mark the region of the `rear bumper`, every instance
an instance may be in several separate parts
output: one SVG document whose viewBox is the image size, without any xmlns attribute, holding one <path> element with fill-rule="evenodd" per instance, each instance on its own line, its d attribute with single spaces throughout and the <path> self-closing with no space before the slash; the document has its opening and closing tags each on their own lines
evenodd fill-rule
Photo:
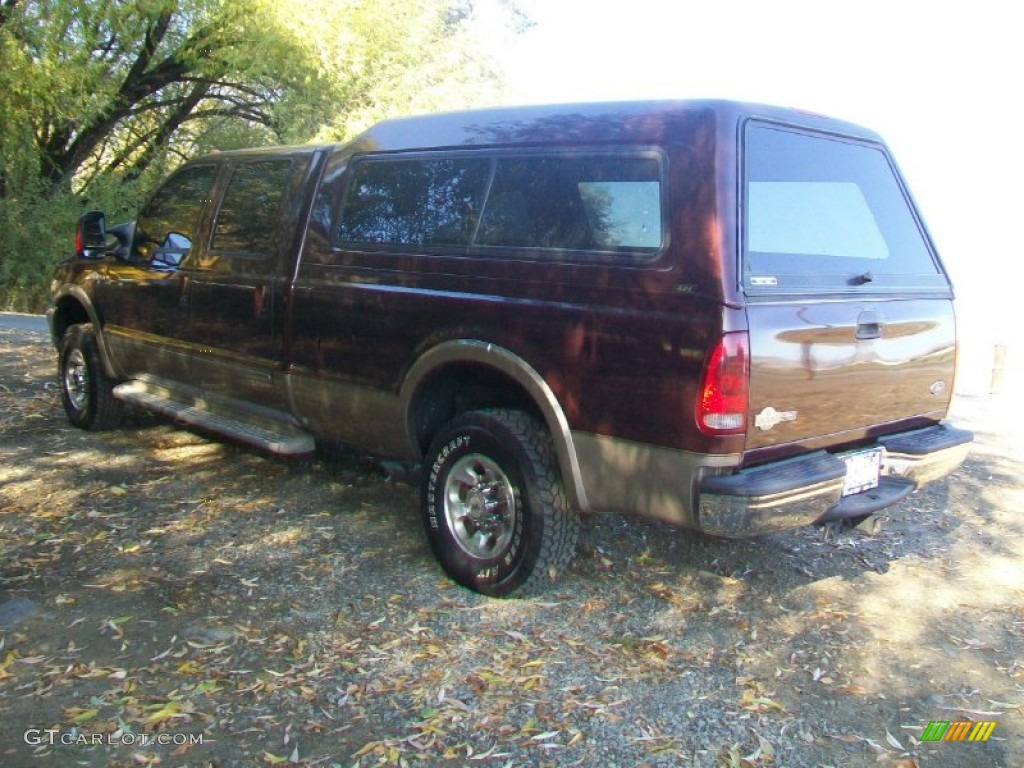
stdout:
<svg viewBox="0 0 1024 768">
<path fill-rule="evenodd" d="M 878 443 L 885 448 L 883 468 L 883 474 L 911 479 L 919 486 L 950 474 L 965 460 L 973 440 L 973 433 L 943 424 L 879 439 Z"/>
<path fill-rule="evenodd" d="M 948 475 L 967 457 L 973 437 L 972 433 L 943 424 L 881 438 L 876 443 L 882 450 L 881 476 L 878 488 L 842 497 L 846 466 L 840 457 L 824 451 L 727 474 L 706 475 L 701 481 L 697 520 L 698 527 L 707 533 L 728 537 L 747 537 L 826 521 L 870 514 L 897 502 L 922 485 Z"/>
</svg>

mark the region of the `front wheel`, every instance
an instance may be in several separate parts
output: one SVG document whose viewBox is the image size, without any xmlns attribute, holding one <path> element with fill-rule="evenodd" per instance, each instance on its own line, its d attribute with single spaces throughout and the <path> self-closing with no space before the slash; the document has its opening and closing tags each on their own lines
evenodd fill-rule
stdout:
<svg viewBox="0 0 1024 768">
<path fill-rule="evenodd" d="M 107 376 L 103 368 L 92 324 L 78 324 L 68 328 L 61 340 L 59 351 L 59 376 L 62 402 L 68 419 L 74 426 L 87 430 L 100 431 L 114 428 L 120 421 L 122 413 L 121 403 L 113 397 L 112 389 L 116 383 Z"/>
<path fill-rule="evenodd" d="M 456 418 L 435 438 L 425 458 L 422 501 L 427 538 L 442 567 L 457 582 L 485 595 L 504 596 L 518 590 L 532 588 L 564 571 L 574 556 L 579 530 L 579 513 L 568 503 L 549 434 L 537 420 L 522 411 L 496 410 L 471 411 Z"/>
</svg>

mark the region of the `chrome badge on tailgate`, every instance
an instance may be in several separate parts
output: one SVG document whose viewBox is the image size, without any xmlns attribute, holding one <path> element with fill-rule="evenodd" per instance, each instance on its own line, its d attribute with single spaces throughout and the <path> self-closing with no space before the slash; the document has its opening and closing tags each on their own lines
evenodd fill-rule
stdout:
<svg viewBox="0 0 1024 768">
<path fill-rule="evenodd" d="M 778 424 L 784 422 L 795 421 L 797 417 L 797 411 L 777 411 L 773 406 L 768 406 L 755 416 L 755 426 L 763 431 L 769 431 Z"/>
</svg>

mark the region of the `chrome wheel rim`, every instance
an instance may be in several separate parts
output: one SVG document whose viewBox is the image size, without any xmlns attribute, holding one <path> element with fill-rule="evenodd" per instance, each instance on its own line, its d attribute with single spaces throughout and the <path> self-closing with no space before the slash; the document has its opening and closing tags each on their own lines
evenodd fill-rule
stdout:
<svg viewBox="0 0 1024 768">
<path fill-rule="evenodd" d="M 84 411 L 88 405 L 89 391 L 89 374 L 85 359 L 81 350 L 75 349 L 69 352 L 66 362 L 63 380 L 64 388 L 70 403 L 76 411 Z"/>
<path fill-rule="evenodd" d="M 450 532 L 461 550 L 475 558 L 486 559 L 498 556 L 506 549 L 513 537 L 516 519 L 515 495 L 511 482 L 498 464 L 482 454 L 469 454 L 459 459 L 453 466 L 446 479 L 444 491 L 445 518 Z"/>
</svg>

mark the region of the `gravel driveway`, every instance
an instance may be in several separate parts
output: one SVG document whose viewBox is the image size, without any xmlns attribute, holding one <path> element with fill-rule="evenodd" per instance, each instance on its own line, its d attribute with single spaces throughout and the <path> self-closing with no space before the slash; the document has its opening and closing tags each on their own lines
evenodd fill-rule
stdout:
<svg viewBox="0 0 1024 768">
<path fill-rule="evenodd" d="M 341 453 L 299 462 L 282 461 L 138 414 L 115 433 L 83 433 L 66 425 L 57 396 L 54 355 L 42 333 L 0 327 L 0 764 L 7 766 L 377 766 L 850 766 L 1015 766 L 1024 754 L 1024 539 L 1022 535 L 1024 430 L 1008 399 L 960 399 L 961 423 L 978 430 L 978 444 L 962 471 L 851 532 L 808 529 L 740 543 L 710 540 L 655 523 L 608 516 L 590 522 L 576 566 L 546 593 L 529 599 L 491 600 L 452 585 L 434 562 L 419 528 L 416 488 L 406 467 Z M 986 742 L 921 741 L 930 721 L 995 722 Z"/>
</svg>

